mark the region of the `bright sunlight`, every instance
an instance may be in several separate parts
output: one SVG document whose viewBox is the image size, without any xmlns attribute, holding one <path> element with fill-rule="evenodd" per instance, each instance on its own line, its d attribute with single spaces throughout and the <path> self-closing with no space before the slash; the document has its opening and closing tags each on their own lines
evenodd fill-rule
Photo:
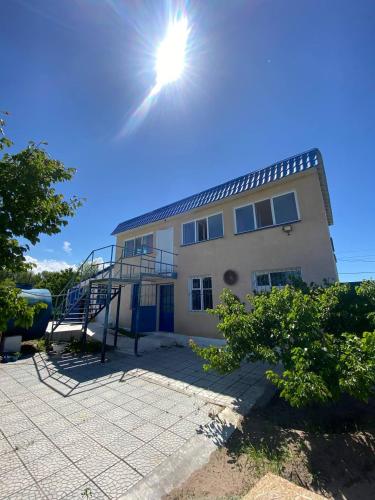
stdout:
<svg viewBox="0 0 375 500">
<path fill-rule="evenodd" d="M 160 44 L 157 51 L 156 64 L 156 87 L 158 91 L 165 85 L 175 81 L 181 76 L 185 66 L 185 59 L 188 36 L 190 31 L 186 17 L 181 17 L 177 20 L 173 21 L 169 24 L 165 38 Z"/>
</svg>

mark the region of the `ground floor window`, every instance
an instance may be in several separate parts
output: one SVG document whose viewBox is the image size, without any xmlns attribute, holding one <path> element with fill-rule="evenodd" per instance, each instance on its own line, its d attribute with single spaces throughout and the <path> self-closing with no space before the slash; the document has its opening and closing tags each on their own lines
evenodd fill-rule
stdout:
<svg viewBox="0 0 375 500">
<path fill-rule="evenodd" d="M 259 292 L 263 292 L 268 291 L 273 287 L 282 287 L 290 283 L 297 278 L 301 278 L 301 268 L 289 268 L 287 269 L 276 270 L 268 271 L 258 271 L 253 274 L 253 286 L 255 291 Z"/>
<path fill-rule="evenodd" d="M 212 292 L 212 277 L 195 277 L 190 279 L 189 283 L 190 293 L 190 311 L 200 311 L 208 309 L 213 307 Z"/>
</svg>

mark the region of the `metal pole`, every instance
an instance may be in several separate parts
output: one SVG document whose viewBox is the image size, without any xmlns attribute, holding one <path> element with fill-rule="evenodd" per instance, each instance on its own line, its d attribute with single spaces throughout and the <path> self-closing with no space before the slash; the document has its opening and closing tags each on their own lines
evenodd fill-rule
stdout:
<svg viewBox="0 0 375 500">
<path fill-rule="evenodd" d="M 122 287 L 123 286 L 119 285 L 119 290 L 117 302 L 116 319 L 115 331 L 114 342 L 114 347 L 117 347 L 118 334 L 119 324 L 120 303 L 121 299 L 121 293 Z"/>
<path fill-rule="evenodd" d="M 139 283 L 138 289 L 137 306 L 136 311 L 135 332 L 134 352 L 135 356 L 139 357 L 138 350 L 139 334 L 138 336 L 139 326 L 139 317 L 140 313 L 141 297 L 141 280 Z"/>
<path fill-rule="evenodd" d="M 109 310 L 111 298 L 112 284 L 112 267 L 111 265 L 109 272 L 109 277 L 107 287 L 106 299 L 105 316 L 103 330 L 102 346 L 101 357 L 101 363 L 105 363 L 106 344 L 107 336 L 108 324 L 109 314 Z M 113 251 L 113 246 L 112 248 L 112 253 Z M 111 261 L 112 259 L 112 254 L 111 256 Z"/>
<path fill-rule="evenodd" d="M 85 316 L 83 328 L 82 343 L 81 352 L 83 355 L 86 351 L 87 333 L 88 322 L 89 318 L 89 308 L 91 296 L 91 283 L 89 283 L 89 286 L 86 299 L 85 306 Z"/>
</svg>

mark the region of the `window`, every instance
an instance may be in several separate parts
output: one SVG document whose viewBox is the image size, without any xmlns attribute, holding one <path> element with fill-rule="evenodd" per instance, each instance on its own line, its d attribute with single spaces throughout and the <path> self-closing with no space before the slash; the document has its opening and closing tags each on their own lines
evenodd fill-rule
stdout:
<svg viewBox="0 0 375 500">
<path fill-rule="evenodd" d="M 289 193 L 279 196 L 273 198 L 273 202 L 275 218 L 275 224 L 281 224 L 297 220 L 298 218 L 297 208 L 294 193 Z"/>
<path fill-rule="evenodd" d="M 256 220 L 257 224 L 257 228 L 267 227 L 273 225 L 273 221 L 271 205 L 271 201 L 272 200 L 268 199 L 255 203 Z"/>
<path fill-rule="evenodd" d="M 188 244 L 195 243 L 195 222 L 191 222 L 189 223 L 183 224 L 183 244 Z"/>
<path fill-rule="evenodd" d="M 190 281 L 190 290 L 191 292 L 190 307 L 192 311 L 200 311 L 208 309 L 213 307 L 212 292 L 212 277 L 205 277 L 203 278 L 192 278 Z"/>
<path fill-rule="evenodd" d="M 223 225 L 222 214 L 218 214 L 208 217 L 208 221 L 209 237 L 211 239 L 223 237 Z"/>
<path fill-rule="evenodd" d="M 194 221 L 189 222 L 182 225 L 182 244 L 185 245 L 209 240 L 218 238 L 223 237 L 223 219 L 221 213 L 204 218 Z"/>
<path fill-rule="evenodd" d="M 297 221 L 299 218 L 296 199 L 294 192 L 288 193 L 241 207 L 235 208 L 235 216 L 236 234 L 255 230 L 279 224 L 283 224 Z"/>
<path fill-rule="evenodd" d="M 291 283 L 294 278 L 301 278 L 301 272 L 300 268 L 292 268 L 294 269 L 289 269 L 269 271 L 263 271 L 254 273 L 254 283 L 256 291 L 261 292 L 270 291 L 271 287 L 282 287 L 289 283 Z"/>
<path fill-rule="evenodd" d="M 141 236 L 124 242 L 124 248 L 123 257 L 131 257 L 137 255 L 152 253 L 153 251 L 153 233 Z"/>
<path fill-rule="evenodd" d="M 240 233 L 254 230 L 255 228 L 254 213 L 252 204 L 246 206 L 235 209 L 236 225 L 236 233 Z"/>
<path fill-rule="evenodd" d="M 204 241 L 208 239 L 207 236 L 208 236 L 207 227 L 207 219 L 204 219 L 196 221 L 197 235 L 197 241 Z"/>
</svg>

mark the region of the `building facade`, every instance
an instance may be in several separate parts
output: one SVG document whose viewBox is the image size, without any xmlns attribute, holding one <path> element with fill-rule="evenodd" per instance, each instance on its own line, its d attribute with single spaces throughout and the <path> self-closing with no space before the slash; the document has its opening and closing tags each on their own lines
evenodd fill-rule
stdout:
<svg viewBox="0 0 375 500">
<path fill-rule="evenodd" d="M 204 310 L 218 304 L 223 287 L 229 288 L 242 300 L 249 293 L 267 291 L 273 286 L 283 286 L 294 276 L 298 276 L 308 283 L 318 283 L 337 281 L 336 261 L 329 230 L 333 220 L 323 161 L 319 150 L 313 149 L 172 204 L 119 224 L 113 232 L 117 240 L 117 258 L 121 258 L 121 252 L 127 260 L 140 254 L 152 257 L 157 267 L 157 261 L 173 265 L 176 272 L 172 279 L 158 284 L 128 285 L 121 297 L 120 326 L 134 330 L 137 306 L 141 317 L 140 331 L 168 331 L 191 336 L 218 337 L 217 319 Z"/>
</svg>

